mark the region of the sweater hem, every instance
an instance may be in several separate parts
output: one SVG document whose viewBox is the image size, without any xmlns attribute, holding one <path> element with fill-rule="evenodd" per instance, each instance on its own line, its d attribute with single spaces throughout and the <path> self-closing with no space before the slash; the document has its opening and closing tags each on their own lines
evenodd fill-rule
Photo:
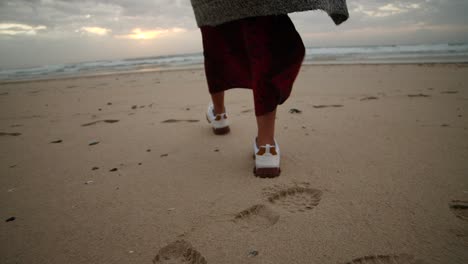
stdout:
<svg viewBox="0 0 468 264">
<path fill-rule="evenodd" d="M 337 26 L 347 20 L 349 16 L 345 1 L 341 0 L 318 1 L 316 0 L 296 0 L 294 4 L 281 0 L 259 1 L 247 1 L 231 0 L 227 7 L 224 0 L 215 0 L 213 1 L 202 2 L 193 6 L 198 27 L 207 26 L 215 26 L 232 21 L 250 17 L 274 15 L 279 15 L 298 12 L 318 10 L 326 12 Z"/>
</svg>

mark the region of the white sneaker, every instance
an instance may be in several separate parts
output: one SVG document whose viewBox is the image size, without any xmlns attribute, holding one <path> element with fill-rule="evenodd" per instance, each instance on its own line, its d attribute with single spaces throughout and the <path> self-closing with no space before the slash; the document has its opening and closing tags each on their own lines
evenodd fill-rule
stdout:
<svg viewBox="0 0 468 264">
<path fill-rule="evenodd" d="M 276 141 L 274 145 L 267 144 L 263 146 L 258 147 L 256 143 L 256 138 L 254 141 L 254 153 L 255 163 L 254 172 L 255 176 L 263 178 L 271 178 L 279 176 L 281 172 L 280 165 L 280 151 L 279 146 Z"/>
<path fill-rule="evenodd" d="M 221 114 L 215 114 L 213 104 L 210 102 L 208 106 L 206 117 L 208 122 L 212 125 L 214 133 L 217 135 L 221 135 L 226 134 L 230 132 L 229 123 L 227 119 L 227 115 L 226 112 L 225 112 Z"/>
</svg>

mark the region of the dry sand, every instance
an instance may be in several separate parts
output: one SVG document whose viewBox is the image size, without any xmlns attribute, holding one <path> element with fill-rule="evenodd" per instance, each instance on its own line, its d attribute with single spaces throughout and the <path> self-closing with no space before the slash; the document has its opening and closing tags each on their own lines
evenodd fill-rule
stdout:
<svg viewBox="0 0 468 264">
<path fill-rule="evenodd" d="M 203 70 L 193 70 L 141 73 L 5 84 L 0 85 L 0 263 L 152 263 L 153 259 L 158 263 L 377 263 L 460 263 L 468 263 L 468 219 L 467 210 L 468 192 L 468 66 L 453 65 L 357 65 L 305 66 L 301 71 L 290 99 L 278 109 L 277 137 L 282 153 L 282 175 L 276 179 L 261 179 L 253 177 L 252 142 L 256 131 L 251 91 L 243 89 L 230 90 L 227 95 L 227 108 L 232 123 L 230 135 L 214 136 L 203 115 L 209 98 Z M 302 113 L 288 113 L 291 108 L 299 109 Z"/>
</svg>

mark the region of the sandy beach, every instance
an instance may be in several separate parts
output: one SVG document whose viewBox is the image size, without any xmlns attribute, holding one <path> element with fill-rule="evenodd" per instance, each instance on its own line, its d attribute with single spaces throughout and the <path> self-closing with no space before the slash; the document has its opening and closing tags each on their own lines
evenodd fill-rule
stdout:
<svg viewBox="0 0 468 264">
<path fill-rule="evenodd" d="M 195 264 L 286 263 L 427 263 L 468 263 L 468 66 L 464 64 L 435 64 L 383 65 L 325 65 L 303 66 L 289 100 L 278 109 L 277 139 L 281 148 L 282 175 L 275 179 L 260 179 L 253 176 L 252 145 L 256 130 L 251 90 L 235 89 L 228 92 L 226 99 L 232 132 L 224 136 L 214 136 L 204 117 L 209 97 L 203 70 L 185 70 L 126 74 L 0 84 L 0 264 L 25 263 L 191 263 Z"/>
</svg>

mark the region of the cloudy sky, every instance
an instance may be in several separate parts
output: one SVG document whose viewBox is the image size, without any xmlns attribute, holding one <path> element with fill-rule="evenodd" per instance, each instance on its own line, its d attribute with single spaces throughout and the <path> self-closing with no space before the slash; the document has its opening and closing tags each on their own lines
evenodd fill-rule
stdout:
<svg viewBox="0 0 468 264">
<path fill-rule="evenodd" d="M 200 33 L 195 21 L 189 0 L 26 0 L 0 0 L 0 68 L 22 67 L 105 59 L 113 59 L 197 52 L 202 50 Z M 331 19 L 323 12 L 319 11 L 298 13 L 290 15 L 307 46 L 336 46 L 359 45 L 439 43 L 468 42 L 468 0 L 414 0 L 398 1 L 376 0 L 347 0 L 351 19 L 339 26 L 335 26 Z"/>
</svg>

